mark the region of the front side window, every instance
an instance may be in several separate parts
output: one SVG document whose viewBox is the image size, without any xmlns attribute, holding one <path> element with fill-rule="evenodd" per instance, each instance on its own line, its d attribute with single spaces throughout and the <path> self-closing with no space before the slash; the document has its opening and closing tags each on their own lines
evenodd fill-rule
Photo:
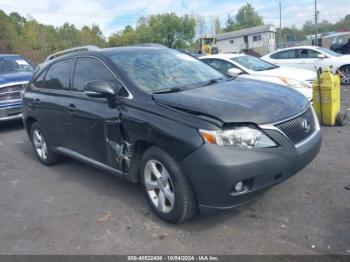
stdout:
<svg viewBox="0 0 350 262">
<path fill-rule="evenodd" d="M 318 56 L 320 53 L 313 50 L 307 49 L 299 49 L 299 58 L 304 59 L 314 58 L 318 58 Z"/>
<path fill-rule="evenodd" d="M 236 66 L 231 63 L 228 62 L 223 60 L 215 59 L 203 59 L 203 61 L 213 67 L 217 70 L 224 74 L 227 74 L 229 69 L 233 68 L 237 68 Z"/>
<path fill-rule="evenodd" d="M 144 49 L 140 50 L 134 50 L 112 53 L 108 55 L 112 61 L 127 77 L 138 88 L 148 93 L 157 92 L 165 89 L 174 88 L 188 89 L 200 86 L 213 79 L 224 78 L 225 76 L 208 65 L 191 56 L 175 50 L 169 49 Z"/>
<path fill-rule="evenodd" d="M 83 92 L 86 83 L 90 81 L 117 81 L 113 75 L 105 65 L 100 61 L 94 58 L 86 57 L 77 58 L 73 79 L 73 87 L 72 87 L 74 91 Z"/>
<path fill-rule="evenodd" d="M 17 72 L 28 71 L 30 72 L 34 70 L 30 63 L 23 58 L 19 56 L 0 56 L 0 74 L 2 73 Z"/>
<path fill-rule="evenodd" d="M 62 90 L 68 90 L 69 88 L 69 83 L 71 71 L 73 63 L 73 59 L 66 59 L 55 63 L 50 66 L 46 74 L 45 79 L 45 88 L 49 89 Z"/>
<path fill-rule="evenodd" d="M 240 56 L 230 59 L 236 62 L 238 64 L 250 70 L 257 71 L 261 71 L 273 69 L 279 67 L 275 65 L 267 62 L 263 60 L 252 56 L 244 55 L 245 56 Z"/>
</svg>

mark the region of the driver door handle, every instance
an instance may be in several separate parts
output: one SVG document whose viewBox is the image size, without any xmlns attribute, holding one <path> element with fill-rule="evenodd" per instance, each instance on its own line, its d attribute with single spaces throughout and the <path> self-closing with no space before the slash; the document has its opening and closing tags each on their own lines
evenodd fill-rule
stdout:
<svg viewBox="0 0 350 262">
<path fill-rule="evenodd" d="M 69 104 L 68 109 L 70 112 L 73 112 L 77 110 L 76 106 L 73 104 Z"/>
</svg>

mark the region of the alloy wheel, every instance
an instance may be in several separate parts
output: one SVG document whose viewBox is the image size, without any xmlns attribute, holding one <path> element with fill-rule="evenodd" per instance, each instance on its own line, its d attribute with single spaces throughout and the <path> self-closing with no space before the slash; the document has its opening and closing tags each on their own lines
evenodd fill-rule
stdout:
<svg viewBox="0 0 350 262">
<path fill-rule="evenodd" d="M 344 69 L 340 70 L 339 71 L 341 78 L 341 84 L 348 85 L 350 84 L 350 67 L 345 67 Z"/>
<path fill-rule="evenodd" d="M 145 187 L 148 195 L 152 203 L 160 212 L 165 213 L 170 213 L 173 209 L 175 202 L 175 195 L 173 183 L 169 174 L 166 168 L 158 161 L 154 160 L 150 160 L 145 164 L 144 175 Z"/>
<path fill-rule="evenodd" d="M 39 129 L 35 129 L 33 132 L 33 141 L 36 152 L 41 159 L 44 160 L 47 158 L 47 145 L 45 141 L 44 137 Z"/>
</svg>

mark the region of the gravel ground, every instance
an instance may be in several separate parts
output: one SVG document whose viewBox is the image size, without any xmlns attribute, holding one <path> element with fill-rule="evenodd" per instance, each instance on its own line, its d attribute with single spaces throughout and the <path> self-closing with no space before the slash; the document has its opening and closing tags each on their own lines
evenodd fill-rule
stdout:
<svg viewBox="0 0 350 262">
<path fill-rule="evenodd" d="M 205 217 L 201 216 L 184 224 L 174 226 L 164 223 L 153 214 L 146 202 L 140 186 L 129 183 L 73 160 L 68 160 L 53 167 L 42 166 L 37 160 L 20 122 L 0 123 L 0 254 L 191 254 L 350 254 L 350 191 L 345 188 L 350 185 L 350 126 L 340 127 L 323 127 L 323 145 L 320 153 L 314 161 L 296 176 L 270 190 L 260 198 L 232 212 Z M 343 109 L 350 113 L 350 87 L 343 87 Z"/>
</svg>

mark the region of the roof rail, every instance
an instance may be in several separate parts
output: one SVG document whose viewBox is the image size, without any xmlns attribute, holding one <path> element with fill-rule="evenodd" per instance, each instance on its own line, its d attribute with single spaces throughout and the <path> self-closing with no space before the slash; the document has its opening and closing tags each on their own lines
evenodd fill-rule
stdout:
<svg viewBox="0 0 350 262">
<path fill-rule="evenodd" d="M 50 55 L 44 60 L 46 61 L 51 60 L 57 57 L 65 55 L 71 53 L 75 52 L 88 51 L 96 51 L 100 50 L 100 48 L 96 46 L 90 45 L 86 45 L 88 46 L 82 46 L 69 49 L 64 50 Z"/>
<path fill-rule="evenodd" d="M 136 44 L 132 46 L 139 46 L 154 47 L 162 47 L 167 48 L 166 46 L 161 44 L 155 43 L 139 43 L 141 44 Z"/>
</svg>

